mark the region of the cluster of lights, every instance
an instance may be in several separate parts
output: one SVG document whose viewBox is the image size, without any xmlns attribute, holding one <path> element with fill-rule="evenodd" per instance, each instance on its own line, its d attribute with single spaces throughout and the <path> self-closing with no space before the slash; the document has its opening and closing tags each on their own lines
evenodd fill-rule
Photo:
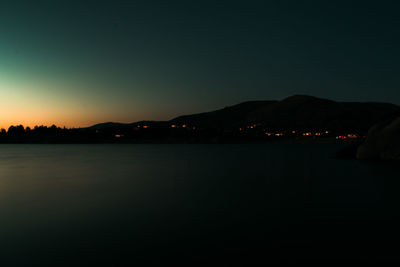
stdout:
<svg viewBox="0 0 400 267">
<path fill-rule="evenodd" d="M 316 133 L 310 132 L 304 132 L 300 134 L 303 136 L 321 136 L 331 133 L 328 131 L 324 131 L 326 132 L 314 132 Z M 284 136 L 285 134 L 281 132 L 276 133 L 274 132 L 265 132 L 265 135 L 270 136 L 275 136 L 279 137 L 280 136 Z M 295 130 L 293 130 L 288 133 L 295 134 L 298 132 Z M 239 129 L 242 130 L 242 128 Z"/>
<path fill-rule="evenodd" d="M 322 136 L 326 134 L 327 134 L 331 133 L 328 131 L 324 131 L 326 132 L 314 132 L 316 133 L 310 132 L 306 132 L 301 135 L 305 136 Z"/>
<path fill-rule="evenodd" d="M 261 124 L 253 124 L 252 125 L 248 125 L 244 128 L 250 129 L 253 129 L 260 125 Z M 241 131 L 244 129 L 240 128 L 238 129 Z"/>
<path fill-rule="evenodd" d="M 356 139 L 360 137 L 356 134 L 349 134 L 347 135 L 342 135 L 336 136 L 336 139 L 340 140 L 351 139 Z"/>
<path fill-rule="evenodd" d="M 274 136 L 279 137 L 284 136 L 284 133 L 280 132 L 279 133 L 265 132 L 265 135 L 270 136 Z"/>
<path fill-rule="evenodd" d="M 330 131 L 325 131 L 323 132 L 304 132 L 300 134 L 303 136 L 322 136 L 330 133 Z M 346 135 L 342 135 L 336 136 L 336 139 L 342 140 L 347 139 L 356 139 L 360 137 L 356 134 L 348 134 Z M 173 124 L 170 125 L 171 128 L 186 128 L 194 130 L 196 130 L 196 127 L 194 126 L 191 127 L 186 124 L 179 125 Z M 265 136 L 266 135 L 270 137 L 272 136 L 279 137 L 285 136 L 285 133 L 281 132 L 265 132 Z M 243 131 L 245 128 L 249 129 L 253 129 L 259 125 L 255 124 L 251 124 L 253 125 L 249 125 L 244 128 L 239 128 L 239 131 Z M 136 129 L 137 128 L 141 128 L 146 129 L 150 127 L 147 125 L 137 125 Z M 115 134 L 115 138 L 120 138 L 125 136 L 120 134 Z M 295 130 L 293 130 L 288 133 L 295 134 L 298 132 Z"/>
<path fill-rule="evenodd" d="M 146 129 L 150 127 L 147 125 L 137 125 L 137 126 L 133 128 L 136 130 L 141 128 Z"/>
<path fill-rule="evenodd" d="M 194 126 L 191 127 L 186 124 L 181 125 L 181 126 L 174 124 L 170 125 L 171 128 L 181 128 L 179 127 L 184 128 L 186 128 L 194 130 L 196 130 L 196 127 Z"/>
</svg>

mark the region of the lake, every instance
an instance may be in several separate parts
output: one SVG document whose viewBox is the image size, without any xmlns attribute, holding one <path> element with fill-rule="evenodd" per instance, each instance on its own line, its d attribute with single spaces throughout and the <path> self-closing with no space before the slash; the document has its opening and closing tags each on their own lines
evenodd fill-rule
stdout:
<svg viewBox="0 0 400 267">
<path fill-rule="evenodd" d="M 392 163 L 379 163 L 332 159 L 330 155 L 341 147 L 337 145 L 254 144 L 220 145 L 111 145 L 0 145 L 0 266 L 128 266 L 136 264 L 216 264 L 220 265 L 262 263 L 301 263 L 398 261 L 400 185 L 398 166 Z"/>
</svg>

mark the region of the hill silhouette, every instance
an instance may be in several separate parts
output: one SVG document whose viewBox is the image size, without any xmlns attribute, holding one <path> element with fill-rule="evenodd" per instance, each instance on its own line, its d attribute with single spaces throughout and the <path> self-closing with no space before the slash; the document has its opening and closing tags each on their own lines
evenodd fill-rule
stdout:
<svg viewBox="0 0 400 267">
<path fill-rule="evenodd" d="M 394 104 L 384 103 L 339 102 L 305 95 L 295 95 L 279 101 L 250 101 L 208 112 L 180 116 L 168 121 L 143 121 L 128 123 L 109 122 L 97 124 L 87 128 L 71 129 L 62 129 L 55 126 L 49 127 L 42 126 L 31 129 L 21 126 L 11 126 L 8 131 L 0 130 L 0 143 L 19 143 L 23 142 L 44 143 L 85 143 L 132 142 L 154 142 L 158 143 L 181 142 L 239 142 L 271 140 L 276 137 L 296 139 L 311 135 L 314 139 L 323 137 L 336 138 L 358 138 L 366 135 L 369 129 L 378 122 L 390 120 L 400 115 L 400 107 Z"/>
<path fill-rule="evenodd" d="M 226 127 L 230 128 L 235 127 L 239 127 L 249 122 L 249 117 L 251 113 L 263 108 L 267 107 L 277 102 L 278 101 L 248 101 L 232 106 L 223 108 L 219 110 L 197 114 L 180 116 L 171 120 L 170 123 L 182 124 L 186 123 L 187 124 L 195 125 L 199 127 L 211 127 L 215 128 Z"/>
<path fill-rule="evenodd" d="M 329 129 L 335 131 L 347 131 L 365 132 L 373 125 L 381 120 L 390 117 L 395 117 L 400 111 L 400 107 L 394 104 L 382 103 L 335 102 L 335 101 L 303 95 L 295 95 L 279 101 L 259 101 L 245 102 L 240 104 L 215 111 L 191 115 L 181 116 L 170 121 L 173 123 L 181 123 L 190 124 L 207 127 L 221 128 L 234 128 L 248 124 L 261 124 L 268 128 L 285 130 L 290 129 Z"/>
</svg>

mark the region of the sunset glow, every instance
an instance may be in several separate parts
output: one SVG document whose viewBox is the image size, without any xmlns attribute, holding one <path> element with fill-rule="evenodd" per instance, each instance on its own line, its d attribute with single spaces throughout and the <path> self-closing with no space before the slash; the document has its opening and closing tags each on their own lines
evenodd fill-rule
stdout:
<svg viewBox="0 0 400 267">
<path fill-rule="evenodd" d="M 123 1 L 113 4 L 109 1 L 90 3 L 75 1 L 58 1 L 56 5 L 49 1 L 11 1 L 0 6 L 0 98 L 0 128 L 6 128 L 11 125 L 22 124 L 29 126 L 54 124 L 69 127 L 83 127 L 107 121 L 130 122 L 145 120 L 168 120 L 180 115 L 212 110 L 249 100 L 280 99 L 297 94 L 313 95 L 338 101 L 371 101 L 400 103 L 398 92 L 398 40 L 392 36 L 397 36 L 398 26 L 390 13 L 396 9 L 358 7 L 350 17 L 346 12 L 348 6 L 305 3 L 292 8 L 284 3 L 259 1 L 252 4 L 235 2 L 214 4 L 212 8 L 204 1 L 190 7 L 176 3 L 153 5 L 147 2 Z"/>
</svg>

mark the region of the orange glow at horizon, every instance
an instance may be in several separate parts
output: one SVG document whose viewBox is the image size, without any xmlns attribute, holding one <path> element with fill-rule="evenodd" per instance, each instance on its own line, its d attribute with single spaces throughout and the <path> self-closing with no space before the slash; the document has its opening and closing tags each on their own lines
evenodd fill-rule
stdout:
<svg viewBox="0 0 400 267">
<path fill-rule="evenodd" d="M 129 110 L 125 112 L 120 110 L 106 109 L 102 109 L 95 106 L 89 106 L 68 104 L 69 106 L 56 107 L 52 106 L 42 107 L 38 105 L 23 105 L 17 108 L 0 103 L 0 129 L 4 128 L 6 130 L 11 126 L 24 125 L 22 126 L 32 128 L 36 126 L 49 126 L 56 125 L 57 127 L 78 128 L 88 127 L 96 124 L 110 121 L 124 123 L 130 123 L 148 118 L 151 113 L 145 110 L 140 110 L 140 112 L 133 112 Z M 157 113 L 156 116 L 152 116 L 157 120 Z M 160 120 L 165 119 L 160 116 Z"/>
<path fill-rule="evenodd" d="M 8 129 L 12 125 L 21 125 L 32 128 L 35 126 L 47 126 L 56 125 L 57 127 L 78 128 L 91 126 L 95 124 L 111 121 L 115 122 L 130 123 L 145 119 L 164 119 L 165 113 L 158 110 L 153 110 L 145 103 L 141 103 L 140 100 L 123 102 L 105 96 L 93 94 L 77 84 L 48 83 L 29 80 L 11 80 L 4 76 L 2 76 L 0 71 L 0 94 L 2 97 L 0 103 L 0 128 Z"/>
</svg>

